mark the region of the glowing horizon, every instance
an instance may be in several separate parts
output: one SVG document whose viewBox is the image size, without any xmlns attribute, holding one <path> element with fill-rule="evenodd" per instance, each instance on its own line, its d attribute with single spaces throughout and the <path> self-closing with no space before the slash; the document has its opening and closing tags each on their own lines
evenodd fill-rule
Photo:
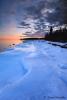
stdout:
<svg viewBox="0 0 67 100">
<path fill-rule="evenodd" d="M 21 35 L 23 39 L 25 37 L 27 36 L 25 35 L 13 34 L 9 35 L 2 35 L 1 34 L 0 39 L 20 39 Z"/>
</svg>

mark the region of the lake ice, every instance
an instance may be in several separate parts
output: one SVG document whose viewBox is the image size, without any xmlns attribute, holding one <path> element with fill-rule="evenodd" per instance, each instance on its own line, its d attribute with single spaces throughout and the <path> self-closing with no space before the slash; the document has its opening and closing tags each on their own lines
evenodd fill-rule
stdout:
<svg viewBox="0 0 67 100">
<path fill-rule="evenodd" d="M 54 46 L 50 44 L 46 41 L 41 40 L 38 40 L 34 41 L 25 41 L 25 42 L 18 45 L 11 49 L 7 49 L 5 52 L 1 52 L 0 55 L 0 100 L 67 100 L 67 49 L 59 47 L 60 46 Z M 51 98 L 52 97 L 54 98 Z"/>
</svg>

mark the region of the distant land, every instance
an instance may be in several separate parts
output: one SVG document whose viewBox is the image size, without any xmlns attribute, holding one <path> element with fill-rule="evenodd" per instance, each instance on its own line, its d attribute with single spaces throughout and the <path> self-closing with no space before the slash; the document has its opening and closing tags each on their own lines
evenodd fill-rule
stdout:
<svg viewBox="0 0 67 100">
<path fill-rule="evenodd" d="M 61 28 L 60 26 L 60 29 L 55 31 L 54 32 L 52 27 L 51 26 L 50 31 L 49 33 L 45 35 L 45 40 L 56 42 L 67 42 L 67 27 Z"/>
<path fill-rule="evenodd" d="M 32 38 L 29 37 L 27 38 L 22 38 L 19 40 L 39 40 L 43 39 L 44 40 L 46 38 L 42 37 L 39 38 L 35 37 L 37 38 L 30 37 Z"/>
</svg>

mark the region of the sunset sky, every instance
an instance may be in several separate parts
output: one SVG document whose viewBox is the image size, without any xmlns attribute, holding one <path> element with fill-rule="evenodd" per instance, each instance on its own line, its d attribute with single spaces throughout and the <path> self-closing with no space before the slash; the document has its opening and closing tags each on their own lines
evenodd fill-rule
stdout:
<svg viewBox="0 0 67 100">
<path fill-rule="evenodd" d="M 63 13 L 66 13 L 63 11 L 67 10 L 67 8 L 64 8 L 64 4 L 63 2 L 65 1 L 61 0 L 62 1 L 58 0 L 0 0 L 0 36 L 3 35 L 14 35 L 14 34 L 18 36 L 19 35 L 23 35 L 24 37 L 24 34 L 28 36 L 29 34 L 29 37 L 31 33 L 32 34 L 36 36 L 44 36 L 45 32 L 47 32 L 49 30 L 49 26 L 51 25 L 55 26 L 54 25 L 56 26 L 60 24 L 63 24 L 64 22 L 64 21 L 67 22 L 67 20 L 64 20 L 63 21 L 64 16 L 66 17 L 66 15 L 64 15 L 63 17 Z"/>
</svg>

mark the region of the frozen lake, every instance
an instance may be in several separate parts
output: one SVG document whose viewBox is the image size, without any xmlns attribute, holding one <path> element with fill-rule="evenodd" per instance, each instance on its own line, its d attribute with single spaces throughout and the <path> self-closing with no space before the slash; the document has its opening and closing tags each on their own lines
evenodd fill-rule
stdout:
<svg viewBox="0 0 67 100">
<path fill-rule="evenodd" d="M 12 48 L 7 49 L 5 52 L 1 52 L 0 55 L 0 100 L 67 100 L 67 49 L 63 48 L 62 48 L 59 46 L 55 46 L 46 41 L 42 40 L 35 40 L 31 41 L 25 41 L 25 42 L 18 45 Z M 64 44 L 59 44 L 62 45 Z"/>
</svg>

